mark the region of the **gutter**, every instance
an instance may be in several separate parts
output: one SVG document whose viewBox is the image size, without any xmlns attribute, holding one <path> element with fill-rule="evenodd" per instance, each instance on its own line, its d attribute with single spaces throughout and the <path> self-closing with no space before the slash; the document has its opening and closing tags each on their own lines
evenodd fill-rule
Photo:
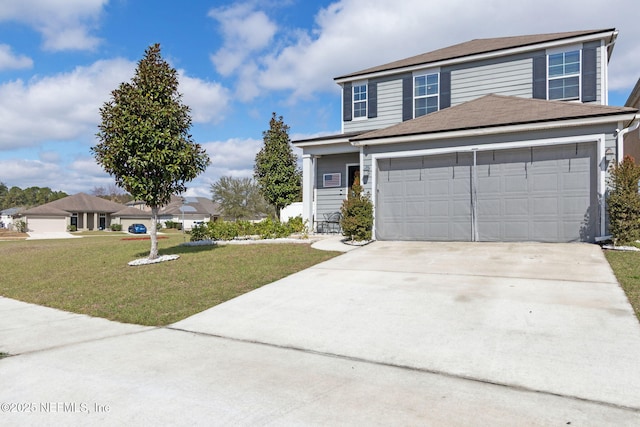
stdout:
<svg viewBox="0 0 640 427">
<path fill-rule="evenodd" d="M 626 128 L 621 130 L 617 129 L 616 132 L 616 144 L 617 164 L 622 163 L 624 155 L 623 149 L 624 151 L 624 136 L 631 132 L 635 131 L 635 130 L 639 129 L 640 125 L 640 116 L 636 115 L 632 120 L 632 124 Z"/>
</svg>

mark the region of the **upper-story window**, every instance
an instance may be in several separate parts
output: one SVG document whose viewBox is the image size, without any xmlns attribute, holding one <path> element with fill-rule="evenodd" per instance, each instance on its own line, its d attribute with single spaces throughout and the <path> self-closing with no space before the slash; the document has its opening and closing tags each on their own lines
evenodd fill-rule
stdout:
<svg viewBox="0 0 640 427">
<path fill-rule="evenodd" d="M 353 118 L 367 118 L 367 83 L 358 83 L 353 85 Z"/>
<path fill-rule="evenodd" d="M 439 77 L 438 73 L 433 73 L 414 76 L 414 117 L 419 117 L 438 110 L 439 102 Z"/>
<path fill-rule="evenodd" d="M 548 99 L 553 100 L 575 100 L 580 99 L 581 54 L 579 49 L 570 51 L 552 54 L 548 55 Z"/>
</svg>

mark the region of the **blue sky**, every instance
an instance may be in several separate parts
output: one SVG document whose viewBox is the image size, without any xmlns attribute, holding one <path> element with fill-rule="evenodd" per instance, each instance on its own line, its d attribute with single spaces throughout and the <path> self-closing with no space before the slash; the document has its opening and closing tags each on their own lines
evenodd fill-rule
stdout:
<svg viewBox="0 0 640 427">
<path fill-rule="evenodd" d="M 71 194 L 114 183 L 96 164 L 90 152 L 100 118 L 98 110 L 121 81 L 129 81 L 147 46 L 160 42 L 163 56 L 180 72 L 180 91 L 192 111 L 194 140 L 204 145 L 213 162 L 207 171 L 189 185 L 188 195 L 210 196 L 209 186 L 222 176 L 251 177 L 254 158 L 262 143 L 262 132 L 267 129 L 272 111 L 284 117 L 293 139 L 340 132 L 340 93 L 333 77 L 476 38 L 616 27 L 620 32 L 609 67 L 610 105 L 623 105 L 640 74 L 640 27 L 636 22 L 640 7 L 636 0 L 615 0 L 608 3 L 592 0 L 543 0 L 523 2 L 508 0 L 349 0 L 333 1 L 297 0 L 233 2 L 194 0 L 180 2 L 167 0 L 0 0 L 0 181 L 11 187 L 45 186 Z"/>
</svg>

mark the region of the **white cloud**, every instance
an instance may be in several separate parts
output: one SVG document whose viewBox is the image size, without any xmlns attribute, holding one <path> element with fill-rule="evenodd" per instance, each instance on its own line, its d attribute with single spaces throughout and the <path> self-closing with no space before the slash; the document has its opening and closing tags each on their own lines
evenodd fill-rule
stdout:
<svg viewBox="0 0 640 427">
<path fill-rule="evenodd" d="M 340 0 L 317 12 L 314 28 L 310 30 L 292 29 L 278 31 L 285 36 L 273 44 L 283 43 L 278 50 L 254 52 L 259 55 L 228 57 L 238 81 L 239 92 L 243 100 L 250 100 L 267 91 L 289 91 L 292 102 L 311 97 L 317 92 L 337 92 L 338 88 L 332 78 L 340 75 L 473 39 L 516 35 L 616 27 L 621 32 L 611 64 L 610 80 L 612 89 L 631 88 L 639 76 L 640 56 L 637 51 L 637 41 L 640 37 L 640 29 L 630 11 L 637 8 L 636 0 L 619 0 L 614 8 L 607 8 L 606 18 L 593 11 L 603 9 L 599 0 L 543 0 L 525 3 L 508 0 L 475 1 L 461 0 L 432 1 L 412 0 L 393 2 L 386 0 Z M 242 49 L 231 49 L 230 53 L 236 53 Z M 230 37 L 223 26 L 224 37 Z M 240 67 L 237 63 L 241 57 L 243 62 Z"/>
<path fill-rule="evenodd" d="M 256 155 L 262 146 L 263 141 L 249 138 L 247 139 L 234 138 L 224 141 L 207 142 L 202 144 L 210 157 L 212 165 L 209 167 L 219 171 L 230 171 L 243 173 L 248 170 L 252 170 Z M 225 175 L 222 172 L 220 176 Z"/>
<path fill-rule="evenodd" d="M 5 44 L 0 44 L 0 70 L 19 69 L 30 68 L 34 65 L 32 59 L 26 56 L 22 55 L 17 55 L 13 53 L 11 47 Z"/>
<path fill-rule="evenodd" d="M 76 49 L 85 50 L 94 49 L 101 41 L 97 38 L 90 34 L 108 0 L 2 0 L 0 4 L 0 21 L 13 21 L 22 23 L 30 26 L 42 34 L 44 41 L 44 48 L 51 51 L 70 50 Z"/>
<path fill-rule="evenodd" d="M 92 135 L 96 133 L 99 120 L 99 109 L 109 98 L 110 92 L 118 86 L 120 82 L 129 80 L 133 74 L 135 63 L 121 59 L 99 61 L 87 67 L 78 67 L 70 72 L 42 78 L 34 78 L 28 81 L 18 80 L 7 82 L 0 86 L 0 150 L 38 145 L 45 141 L 65 141 L 83 137 L 93 139 Z"/>
<path fill-rule="evenodd" d="M 100 120 L 99 109 L 110 97 L 111 92 L 118 87 L 120 83 L 130 81 L 135 69 L 136 63 L 123 59 L 98 61 L 87 67 L 78 67 L 70 72 L 26 81 L 16 80 L 0 84 L 0 150 L 39 145 L 46 141 L 66 141 L 79 139 L 92 143 Z M 217 123 L 222 120 L 229 104 L 230 98 L 228 90 L 219 84 L 205 81 L 182 74 L 180 78 L 180 90 L 184 96 L 184 102 L 192 108 L 192 117 L 195 123 Z"/>
<path fill-rule="evenodd" d="M 219 22 L 224 38 L 224 46 L 211 56 L 211 60 L 220 74 L 228 76 L 241 66 L 252 53 L 262 50 L 270 44 L 277 30 L 277 26 L 264 12 L 254 10 L 252 5 L 246 4 L 236 4 L 230 7 L 213 9 L 209 12 L 209 16 Z"/>
<path fill-rule="evenodd" d="M 190 107 L 192 118 L 195 123 L 219 123 L 224 117 L 224 113 L 228 108 L 230 97 L 229 91 L 219 83 L 209 82 L 199 79 L 186 76 L 182 70 L 179 77 L 180 84 L 179 90 L 183 95 L 183 102 Z"/>
</svg>

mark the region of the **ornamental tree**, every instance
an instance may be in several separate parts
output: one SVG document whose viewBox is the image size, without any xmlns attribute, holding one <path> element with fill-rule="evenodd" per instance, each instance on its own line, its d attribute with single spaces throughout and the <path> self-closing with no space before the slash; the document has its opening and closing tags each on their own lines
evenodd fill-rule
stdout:
<svg viewBox="0 0 640 427">
<path fill-rule="evenodd" d="M 151 247 L 149 259 L 157 259 L 157 225 L 159 208 L 169 203 L 171 196 L 186 191 L 186 184 L 206 169 L 210 161 L 204 149 L 193 141 L 189 131 L 191 125 L 190 108 L 182 103 L 182 96 L 178 91 L 177 71 L 162 58 L 159 43 L 146 48 L 144 57 L 139 61 L 134 77 L 127 83 L 122 83 L 111 95 L 111 99 L 104 104 L 100 110 L 102 119 L 97 136 L 99 143 L 91 149 L 97 161 L 105 171 L 114 177 L 117 185 L 131 194 L 134 199 L 143 201 L 151 208 L 152 216 L 150 233 L 151 237 Z"/>
<path fill-rule="evenodd" d="M 219 203 L 226 219 L 234 220 L 251 219 L 259 215 L 272 213 L 273 209 L 264 199 L 257 185 L 253 179 L 249 178 L 236 178 L 229 176 L 223 176 L 218 181 L 211 185 L 212 200 Z"/>
<path fill-rule="evenodd" d="M 293 153 L 288 132 L 290 127 L 284 123 L 282 115 L 278 118 L 274 112 L 270 121 L 270 129 L 263 132 L 264 145 L 256 155 L 254 169 L 254 176 L 262 194 L 266 201 L 274 206 L 276 211 L 276 217 L 280 219 L 280 212 L 282 208 L 301 199 L 301 180 L 302 174 L 297 164 L 297 156 Z"/>
</svg>

